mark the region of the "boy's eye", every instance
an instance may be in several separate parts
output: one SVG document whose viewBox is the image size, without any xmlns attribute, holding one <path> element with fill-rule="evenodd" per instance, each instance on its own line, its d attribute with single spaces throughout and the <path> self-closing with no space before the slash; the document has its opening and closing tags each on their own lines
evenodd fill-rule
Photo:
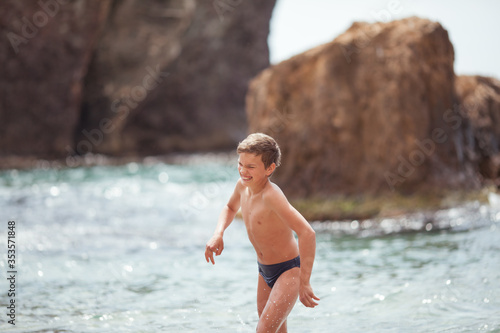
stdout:
<svg viewBox="0 0 500 333">
<path fill-rule="evenodd" d="M 238 166 L 243 167 L 247 169 L 253 169 L 256 167 L 252 165 L 246 166 L 245 166 L 240 162 L 238 162 Z"/>
</svg>

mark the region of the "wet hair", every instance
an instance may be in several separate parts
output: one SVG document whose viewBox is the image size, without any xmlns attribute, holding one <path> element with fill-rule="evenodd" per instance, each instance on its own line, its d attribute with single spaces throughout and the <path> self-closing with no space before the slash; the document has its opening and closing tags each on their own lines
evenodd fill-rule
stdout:
<svg viewBox="0 0 500 333">
<path fill-rule="evenodd" d="M 276 164 L 276 167 L 280 166 L 281 160 L 281 152 L 279 147 L 275 140 L 271 137 L 265 134 L 261 133 L 252 133 L 238 145 L 237 150 L 237 154 L 244 153 L 249 153 L 254 154 L 261 157 L 263 163 L 266 169 L 274 163 Z"/>
</svg>

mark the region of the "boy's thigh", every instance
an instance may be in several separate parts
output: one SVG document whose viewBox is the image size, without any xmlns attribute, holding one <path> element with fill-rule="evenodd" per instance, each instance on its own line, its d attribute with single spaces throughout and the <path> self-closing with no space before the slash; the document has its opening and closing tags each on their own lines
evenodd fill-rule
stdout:
<svg viewBox="0 0 500 333">
<path fill-rule="evenodd" d="M 262 315 L 264 315 L 275 320 L 286 319 L 296 302 L 298 298 L 300 278 L 300 268 L 295 267 L 285 272 L 278 278 L 271 291 Z"/>
<path fill-rule="evenodd" d="M 257 308 L 259 317 L 261 316 L 262 312 L 263 312 L 268 300 L 272 289 L 268 286 L 263 277 L 259 274 L 258 277 L 257 298 Z"/>
</svg>

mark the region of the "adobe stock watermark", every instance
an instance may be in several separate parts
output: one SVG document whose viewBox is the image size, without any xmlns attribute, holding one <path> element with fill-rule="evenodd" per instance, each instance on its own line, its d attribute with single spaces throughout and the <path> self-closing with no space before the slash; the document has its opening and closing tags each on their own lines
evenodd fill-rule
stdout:
<svg viewBox="0 0 500 333">
<path fill-rule="evenodd" d="M 15 53 L 19 54 L 19 46 L 27 43 L 38 35 L 39 31 L 49 23 L 50 19 L 56 16 L 59 12 L 61 6 L 67 4 L 69 0 L 40 0 L 36 3 L 41 8 L 32 15 L 31 19 L 25 16 L 23 16 L 18 24 L 19 26 L 18 33 L 10 31 L 6 32 L 6 35 Z"/>
<path fill-rule="evenodd" d="M 128 116 L 130 112 L 134 109 L 147 97 L 150 92 L 159 86 L 170 73 L 160 71 L 160 66 L 156 64 L 156 67 L 147 66 L 144 70 L 148 73 L 143 77 L 141 84 L 132 88 L 128 94 L 124 94 L 119 98 L 113 101 L 110 108 L 112 113 L 117 116 L 112 119 L 105 117 L 100 120 L 97 128 L 89 130 L 84 129 L 81 133 L 85 138 L 77 142 L 74 149 L 70 146 L 66 146 L 66 150 L 68 154 L 66 158 L 66 162 L 67 166 L 72 167 L 79 165 L 82 160 L 82 156 L 86 154 L 93 153 L 95 147 L 99 146 L 104 140 L 105 135 L 111 133 L 117 129 L 116 122 L 123 120 Z"/>
<path fill-rule="evenodd" d="M 396 156 L 399 163 L 396 169 L 397 170 L 384 172 L 384 176 L 387 183 L 392 192 L 398 186 L 405 182 L 416 170 L 419 167 L 435 152 L 437 144 L 443 144 L 451 138 L 442 127 L 437 127 L 432 130 L 430 137 L 415 141 L 416 148 L 411 151 L 407 156 L 400 155 Z M 443 121 L 454 131 L 458 130 L 461 126 L 464 120 L 468 117 L 465 110 L 473 108 L 475 104 L 455 104 L 452 109 L 446 110 L 443 115 Z"/>
<path fill-rule="evenodd" d="M 184 220 L 187 221 L 191 219 L 194 215 L 198 215 L 210 207 L 211 201 L 220 196 L 223 189 L 226 185 L 226 183 L 235 180 L 235 174 L 233 169 L 226 168 L 221 178 L 216 181 L 212 182 L 206 184 L 199 190 L 194 191 L 187 202 L 180 206 L 180 212 Z M 236 166 L 233 168 L 236 169 Z"/>
<path fill-rule="evenodd" d="M 234 12 L 238 6 L 239 7 L 244 1 L 245 0 L 214 0 L 213 2 L 213 6 L 217 14 L 220 21 L 220 22 L 224 22 L 225 16 L 226 14 L 230 14 Z"/>
<path fill-rule="evenodd" d="M 352 44 L 346 45 L 341 44 L 339 45 L 346 60 L 349 65 L 352 61 L 352 56 L 360 53 L 365 48 L 370 45 L 374 37 L 380 32 L 382 28 L 379 23 L 392 21 L 396 15 L 400 13 L 403 9 L 399 0 L 392 0 L 387 3 L 387 7 L 378 11 L 371 11 L 370 16 L 378 22 L 374 24 L 371 24 L 370 29 L 366 33 L 362 31 L 362 38 L 355 41 L 353 45 Z"/>
<path fill-rule="evenodd" d="M 296 118 L 296 114 L 289 112 L 287 107 L 280 109 L 275 108 L 272 112 L 273 118 L 270 125 L 264 128 L 263 131 L 264 133 L 268 133 L 272 135 L 277 134 L 283 131 L 288 124 Z"/>
</svg>

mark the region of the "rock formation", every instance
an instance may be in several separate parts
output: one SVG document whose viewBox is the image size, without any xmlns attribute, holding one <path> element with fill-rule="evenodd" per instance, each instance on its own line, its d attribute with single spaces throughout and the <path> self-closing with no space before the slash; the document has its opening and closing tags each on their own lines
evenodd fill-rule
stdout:
<svg viewBox="0 0 500 333">
<path fill-rule="evenodd" d="M 267 41 L 270 20 L 275 0 L 240 1 L 230 0 L 199 1 L 193 0 L 126 0 L 122 1 L 102 0 L 8 0 L 0 2 L 0 26 L 3 31 L 0 52 L 0 93 L 2 100 L 0 107 L 0 158 L 11 155 L 41 157 L 62 157 L 88 153 L 124 154 L 141 155 L 232 148 L 246 133 L 244 102 L 248 82 L 256 73 L 270 65 Z"/>
<path fill-rule="evenodd" d="M 96 51 L 87 80 L 82 124 L 76 144 L 76 149 L 113 154 L 161 154 L 176 151 L 214 150 L 232 148 L 246 134 L 246 123 L 244 103 L 248 82 L 254 75 L 269 65 L 269 54 L 267 43 L 270 19 L 275 1 L 229 1 L 225 0 L 207 1 L 182 0 L 156 1 L 131 0 L 116 3 L 105 32 Z M 91 133 L 98 144 L 91 147 L 85 145 Z"/>
<path fill-rule="evenodd" d="M 465 146 L 464 153 L 468 159 L 472 162 L 476 170 L 486 179 L 499 180 L 500 174 L 500 81 L 493 78 L 478 76 L 456 76 L 455 83 L 457 98 L 457 103 L 454 109 L 454 115 L 455 119 L 454 126 L 461 129 Z"/>
<path fill-rule="evenodd" d="M 447 31 L 439 23 L 413 17 L 386 23 L 355 23 L 344 33 L 331 42 L 315 48 L 269 68 L 260 73 L 251 83 L 246 100 L 250 132 L 262 131 L 275 137 L 281 146 L 284 157 L 282 165 L 273 177 L 291 197 L 323 197 L 339 194 L 379 193 L 393 191 L 408 193 L 424 189 L 441 188 L 472 187 L 477 185 L 476 179 L 472 177 L 463 153 L 464 143 L 462 134 L 455 124 L 454 53 Z"/>
<path fill-rule="evenodd" d="M 0 156 L 13 155 L 56 156 L 66 153 L 65 148 L 73 145 L 75 131 L 79 121 L 83 90 L 83 83 L 95 44 L 108 13 L 111 1 L 107 0 L 79 0 L 71 1 L 61 0 L 31 1 L 7 0 L 0 2 L 0 27 L 2 34 L 0 41 L 0 128 Z"/>
</svg>

